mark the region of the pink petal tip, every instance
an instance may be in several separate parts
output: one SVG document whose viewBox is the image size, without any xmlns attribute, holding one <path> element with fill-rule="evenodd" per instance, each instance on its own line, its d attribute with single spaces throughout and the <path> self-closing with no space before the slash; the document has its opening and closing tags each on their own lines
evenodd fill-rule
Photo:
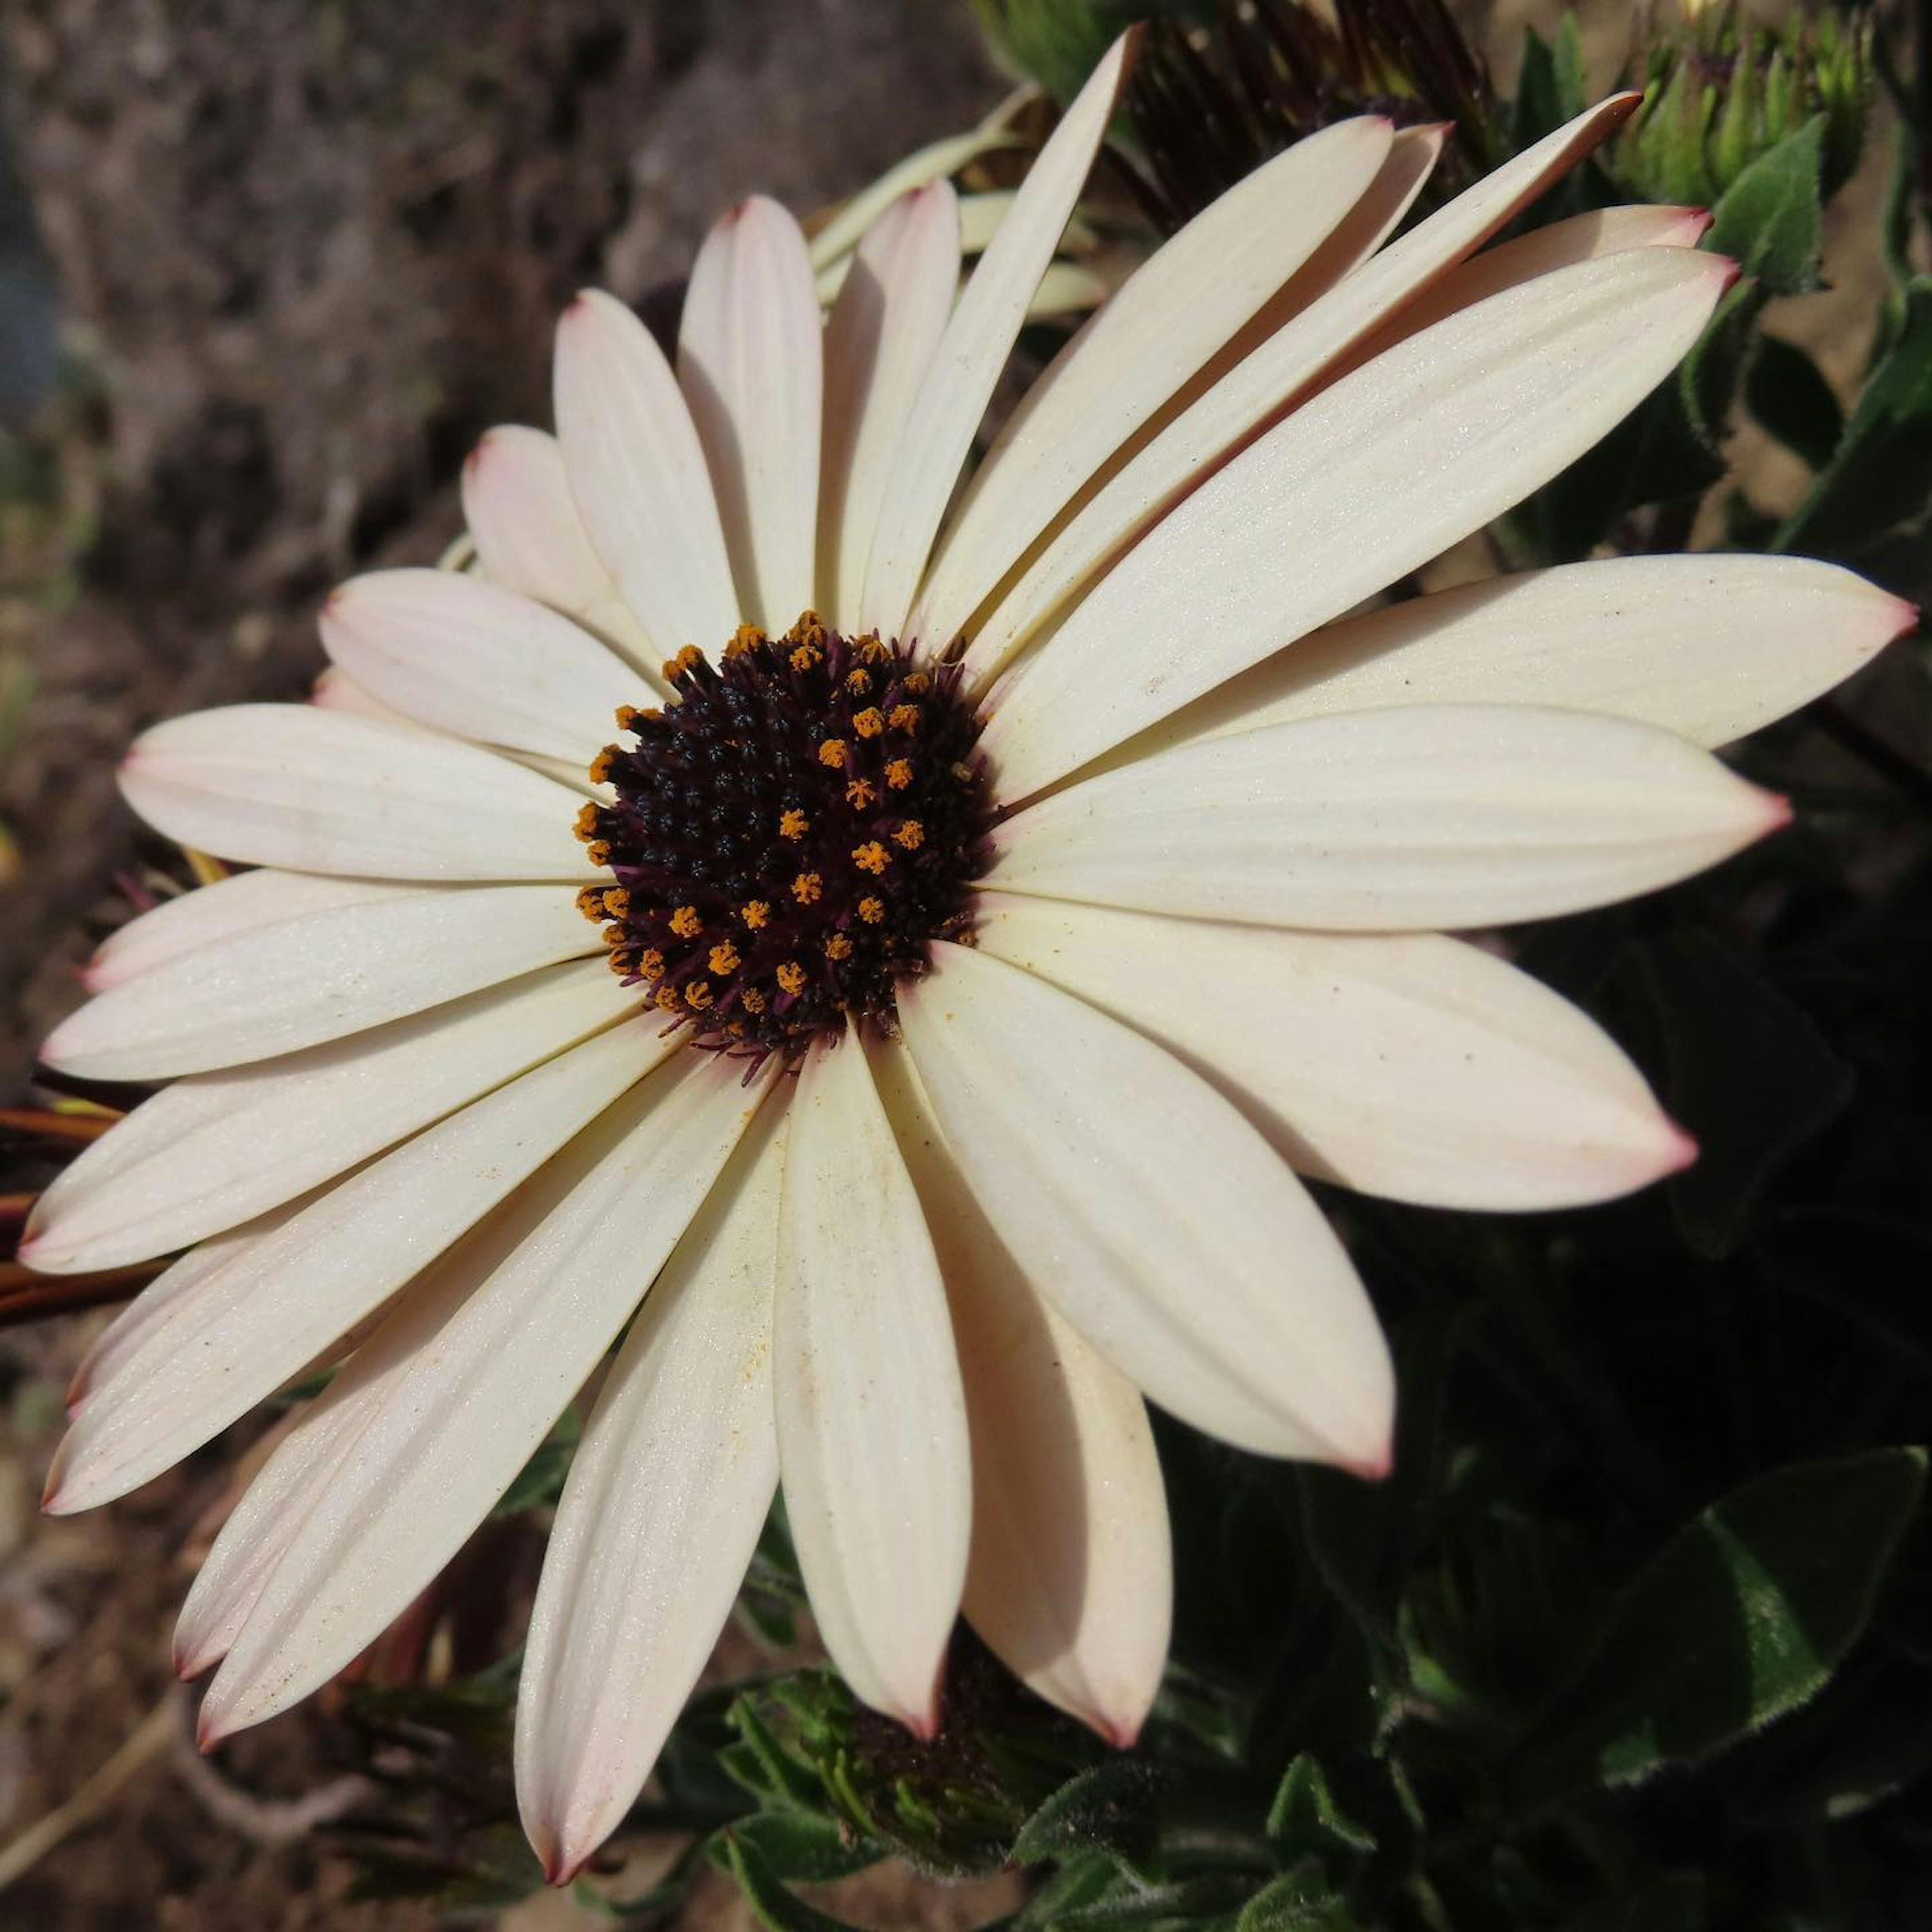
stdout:
<svg viewBox="0 0 1932 1932">
<path fill-rule="evenodd" d="M 1700 1147 L 1695 1138 L 1673 1122 L 1666 1124 L 1670 1138 L 1664 1159 L 1658 1170 L 1658 1178 L 1684 1171 L 1696 1162 L 1700 1154 Z"/>
<path fill-rule="evenodd" d="M 1790 798 L 1786 795 L 1766 790 L 1760 793 L 1764 820 L 1762 836 L 1780 830 L 1792 823 L 1796 815 L 1795 809 Z"/>
<path fill-rule="evenodd" d="M 1896 626 L 1886 641 L 1891 641 L 1912 633 L 1918 628 L 1922 616 L 1920 606 L 1907 599 L 1900 598 L 1894 600 Z"/>
<path fill-rule="evenodd" d="M 1395 1465 L 1393 1441 L 1388 1442 L 1372 1456 L 1356 1460 L 1342 1461 L 1336 1465 L 1342 1471 L 1366 1482 L 1379 1482 L 1387 1478 Z"/>
</svg>

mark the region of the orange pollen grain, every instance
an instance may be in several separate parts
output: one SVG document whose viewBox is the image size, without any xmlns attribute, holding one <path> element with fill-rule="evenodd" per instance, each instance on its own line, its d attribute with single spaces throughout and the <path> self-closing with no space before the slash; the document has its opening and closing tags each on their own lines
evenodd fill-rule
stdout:
<svg viewBox="0 0 1932 1932">
<path fill-rule="evenodd" d="M 923 837 L 922 826 L 918 820 L 909 819 L 904 821 L 892 835 L 893 842 L 904 849 L 910 850 L 915 849 L 922 843 Z"/>
<path fill-rule="evenodd" d="M 894 706 L 889 715 L 889 722 L 894 730 L 910 733 L 916 728 L 920 715 L 920 708 L 916 704 L 904 703 Z"/>
<path fill-rule="evenodd" d="M 849 956 L 854 950 L 850 940 L 842 934 L 834 934 L 826 941 L 824 949 L 826 956 L 833 960 L 842 960 Z"/>
<path fill-rule="evenodd" d="M 868 896 L 860 900 L 857 909 L 860 918 L 867 923 L 878 924 L 884 918 L 886 909 L 884 902 L 877 897 Z"/>
<path fill-rule="evenodd" d="M 793 808 L 784 811 L 780 818 L 778 828 L 781 836 L 789 840 L 801 839 L 809 825 L 808 816 L 801 809 Z"/>
<path fill-rule="evenodd" d="M 776 976 L 780 986 L 786 993 L 794 995 L 802 991 L 806 983 L 806 975 L 802 966 L 796 962 L 787 962 L 778 967 Z"/>
<path fill-rule="evenodd" d="M 884 845 L 877 841 L 871 841 L 854 849 L 851 856 L 856 865 L 861 869 L 877 875 L 884 874 L 890 862 L 890 855 Z"/>
<path fill-rule="evenodd" d="M 812 904 L 820 898 L 822 890 L 822 875 L 814 872 L 799 874 L 792 881 L 790 889 L 795 898 L 802 904 Z"/>
<path fill-rule="evenodd" d="M 680 906 L 673 911 L 669 921 L 670 929 L 677 937 L 686 938 L 694 937 L 701 928 L 702 921 L 694 906 L 687 904 Z"/>
<path fill-rule="evenodd" d="M 870 706 L 856 712 L 851 719 L 853 727 L 862 737 L 869 739 L 880 735 L 885 728 L 885 718 L 876 706 Z"/>
<path fill-rule="evenodd" d="M 836 769 L 842 767 L 845 761 L 847 748 L 843 741 L 836 739 L 828 739 L 818 748 L 818 762 L 829 768 Z"/>
<path fill-rule="evenodd" d="M 747 928 L 752 930 L 761 929 L 768 923 L 770 911 L 770 903 L 761 899 L 754 899 L 747 902 L 740 910 L 739 916 Z"/>
<path fill-rule="evenodd" d="M 708 964 L 712 972 L 722 976 L 734 973 L 742 962 L 734 945 L 728 940 L 712 948 L 708 955 Z"/>
<path fill-rule="evenodd" d="M 890 761 L 884 769 L 887 785 L 892 789 L 904 789 L 912 783 L 914 776 L 914 767 L 911 760 L 902 758 Z"/>
</svg>

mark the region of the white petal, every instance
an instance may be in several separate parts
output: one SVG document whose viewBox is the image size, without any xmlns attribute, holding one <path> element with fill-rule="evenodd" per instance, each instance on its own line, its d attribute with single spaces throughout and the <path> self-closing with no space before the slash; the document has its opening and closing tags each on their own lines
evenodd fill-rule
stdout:
<svg viewBox="0 0 1932 1932">
<path fill-rule="evenodd" d="M 717 1640 L 762 1531 L 777 1482 L 778 1458 L 772 1394 L 772 1316 L 785 1114 L 774 1106 L 755 1121 L 637 1316 L 578 1448 L 556 1516 L 528 1634 L 518 1699 L 515 1772 L 524 1826 L 554 1884 L 574 1873 L 628 1810 Z"/>
<path fill-rule="evenodd" d="M 134 809 L 152 825 L 182 843 L 231 859 L 303 871 L 425 880 L 541 879 L 584 881 L 596 877 L 571 829 L 582 800 L 555 783 L 472 745 L 361 717 L 299 705 L 247 704 L 191 714 L 155 726 L 138 738 L 121 768 L 121 787 Z"/>
<path fill-rule="evenodd" d="M 182 892 L 128 922 L 103 941 L 81 976 L 88 991 L 100 992 L 208 944 L 305 914 L 338 907 L 373 904 L 435 888 L 260 868 Z"/>
<path fill-rule="evenodd" d="M 938 1730 L 940 1672 L 963 1587 L 971 1521 L 970 1460 L 963 1396 L 943 1284 L 926 1224 L 860 1043 L 851 1035 L 808 1054 L 794 1098 L 782 1211 L 774 1348 L 778 1438 L 788 1519 L 815 1618 L 833 1660 L 857 1696 L 926 1737 Z"/>
<path fill-rule="evenodd" d="M 1625 1194 L 1684 1164 L 1693 1145 L 1663 1113 L 1636 1067 L 1591 1019 L 1552 991 L 1481 949 L 1436 934 L 1332 934 L 1214 923 L 988 892 L 978 906 L 977 943 L 983 951 L 1047 978 L 1165 1044 L 1228 1094 L 1301 1172 L 1369 1192 L 1440 1208 L 1510 1211 L 1583 1204 Z"/>
<path fill-rule="evenodd" d="M 1156 1402 L 1194 1426 L 1258 1453 L 1324 1460 L 1373 1474 L 1387 1467 L 1393 1398 L 1391 1366 L 1372 1310 L 1339 1243 L 1293 1174 L 1230 1103 L 1160 1046 L 1040 979 L 971 950 L 940 943 L 934 974 L 901 986 L 898 1003 L 905 1039 L 958 1168 L 1030 1282 L 1096 1348 Z"/>
<path fill-rule="evenodd" d="M 426 729 L 383 704 L 338 667 L 326 664 L 313 682 L 309 702 L 319 708 L 376 719 L 403 728 L 420 731 Z"/>
<path fill-rule="evenodd" d="M 1504 165 L 1292 315 L 1136 455 L 1060 532 L 980 626 L 966 657 L 970 676 L 982 683 L 1136 538 L 1296 401 L 1351 349 L 1511 218 L 1629 115 L 1639 97 L 1625 94 L 1604 103 Z M 1428 152 L 1418 146 L 1402 158 L 1419 164 Z M 1292 286 L 1286 293 L 1298 305 L 1303 292 Z"/>
<path fill-rule="evenodd" d="M 91 1508 L 139 1486 L 209 1439 L 300 1371 L 428 1264 L 628 1089 L 677 1049 L 650 1018 L 642 1017 L 585 1042 L 418 1136 L 242 1247 L 148 1328 L 148 1332 L 97 1376 L 88 1401 L 56 1456 L 47 1507 L 59 1514 Z"/>
<path fill-rule="evenodd" d="M 1669 734 L 1622 719 L 1530 706 L 1414 706 L 1327 716 L 1185 745 L 1070 787 L 1000 827 L 986 883 L 1008 890 L 1200 918 L 1364 932 L 1465 928 L 1558 915 L 1640 895 L 1702 871 L 1790 820 L 1786 802 L 1744 783 L 1707 754 Z"/>
<path fill-rule="evenodd" d="M 322 608 L 321 637 L 331 658 L 380 701 L 412 719 L 450 734 L 564 760 L 581 769 L 612 736 L 616 707 L 638 698 L 637 674 L 571 620 L 517 591 L 452 571 L 398 568 L 364 575 L 338 586 Z"/>
<path fill-rule="evenodd" d="M 794 219 L 775 201 L 753 196 L 716 224 L 696 259 L 684 307 L 678 346 L 678 378 L 711 472 L 742 615 L 748 621 L 781 632 L 813 604 L 820 452 L 823 349 L 820 314 L 804 241 Z"/>
<path fill-rule="evenodd" d="M 94 1390 L 112 1382 L 161 1326 L 177 1318 L 186 1303 L 200 1298 L 206 1282 L 296 1210 L 292 1204 L 198 1245 L 170 1265 L 123 1307 L 87 1350 L 74 1371 L 66 1396 L 70 1413 L 88 1401 Z"/>
<path fill-rule="evenodd" d="M 1117 40 L 1072 102 L 1027 175 L 1012 212 L 982 258 L 959 298 L 905 425 L 892 462 L 860 602 L 862 626 L 890 638 L 902 632 L 946 504 L 1032 297 L 1077 201 L 1124 80 L 1134 37 Z"/>
<path fill-rule="evenodd" d="M 1604 208 L 1547 224 L 1478 254 L 1443 275 L 1401 310 L 1388 326 L 1352 352 L 1345 366 L 1352 368 L 1462 309 L 1562 268 L 1629 250 L 1659 247 L 1692 248 L 1710 226 L 1712 216 L 1703 208 L 1637 205 Z"/>
<path fill-rule="evenodd" d="M 1917 621 L 1915 608 L 1839 567 L 1803 559 L 1702 554 L 1600 560 L 1457 586 L 1328 626 L 1214 691 L 1135 741 L 1136 752 L 1333 712 L 1422 704 L 1533 704 L 1600 712 L 1653 724 L 1702 746 L 1729 743 L 1785 715 L 1837 684 Z"/>
<path fill-rule="evenodd" d="M 189 1078 L 144 1102 L 60 1174 L 37 1204 L 20 1254 L 38 1270 L 62 1274 L 92 1270 L 162 1255 L 252 1218 L 327 1180 L 518 1073 L 634 1011 L 637 1000 L 598 961 L 558 966 L 368 1034 L 246 1068 Z"/>
<path fill-rule="evenodd" d="M 429 1330 L 412 1302 L 400 1306 L 358 1350 L 340 1376 L 344 1400 L 400 1367 L 407 1399 L 385 1402 L 344 1451 L 322 1493 L 308 1508 L 230 1650 L 202 1707 L 202 1735 L 212 1739 L 266 1719 L 317 1688 L 379 1634 L 446 1563 L 514 1478 L 634 1309 L 709 1191 L 771 1081 L 746 1091 L 735 1066 L 683 1054 L 584 1133 L 473 1237 L 495 1265 L 441 1325 Z"/>
<path fill-rule="evenodd" d="M 818 545 L 819 594 L 836 628 L 850 634 L 859 630 L 860 598 L 891 460 L 917 390 L 931 364 L 957 292 L 961 254 L 958 204 L 950 184 L 941 179 L 893 203 L 864 237 L 828 322 L 825 340 L 825 400 Z"/>
<path fill-rule="evenodd" d="M 564 611 L 573 612 L 596 604 L 610 593 L 610 577 L 583 528 L 560 450 L 554 436 L 533 428 L 507 424 L 493 429 L 482 438 L 464 464 L 460 496 L 466 522 L 476 544 L 478 562 L 490 580 Z"/>
<path fill-rule="evenodd" d="M 1222 195 L 1154 254 L 1064 350 L 1016 408 L 969 487 L 917 602 L 908 629 L 935 650 L 949 641 L 1034 540 L 1110 458 L 1289 280 L 1366 191 L 1389 154 L 1393 133 L 1385 118 L 1366 116 L 1339 123 L 1294 145 Z"/>
<path fill-rule="evenodd" d="M 559 437 L 583 526 L 621 594 L 664 659 L 689 644 L 714 652 L 730 637 L 740 618 L 716 499 L 698 435 L 669 365 L 644 324 L 626 306 L 599 291 L 579 295 L 557 327 L 554 394 Z"/>
<path fill-rule="evenodd" d="M 1132 1744 L 1159 1687 L 1168 1648 L 1172 1610 L 1172 1558 L 1164 1486 L 1139 1392 L 1036 1294 L 954 1166 L 906 1052 L 890 1046 L 871 1055 L 898 1142 L 914 1182 L 944 1277 L 965 1392 L 972 1456 L 973 1531 L 962 1609 L 983 1639 L 1033 1690 L 1124 1748 Z"/>
<path fill-rule="evenodd" d="M 620 598 L 616 586 L 583 527 L 560 447 L 554 437 L 537 430 L 508 424 L 487 432 L 466 459 L 462 473 L 462 502 L 482 569 L 488 579 L 568 614 L 617 650 L 661 694 L 668 689 L 656 673 L 663 654 L 653 650 L 641 626 Z"/>
<path fill-rule="evenodd" d="M 602 950 L 600 933 L 579 912 L 570 886 L 514 886 L 433 891 L 381 903 L 340 905 L 214 941 L 100 995 L 62 1023 L 41 1049 L 46 1063 L 80 1078 L 145 1082 L 244 1064 L 298 1050 L 406 1016 L 543 966 Z"/>
<path fill-rule="evenodd" d="M 1679 249 L 1622 253 L 1550 274 L 1451 316 L 1328 388 L 1234 459 L 1150 532 L 1002 687 L 984 740 L 1006 798 L 1023 798 L 1387 586 L 1499 514 L 1586 450 L 1646 394 L 1690 348 L 1736 270 L 1729 261 Z"/>
</svg>

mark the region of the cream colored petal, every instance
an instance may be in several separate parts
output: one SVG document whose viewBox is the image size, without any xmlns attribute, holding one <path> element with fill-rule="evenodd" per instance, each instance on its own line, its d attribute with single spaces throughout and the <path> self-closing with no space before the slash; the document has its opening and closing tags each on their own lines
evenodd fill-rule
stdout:
<svg viewBox="0 0 1932 1932">
<path fill-rule="evenodd" d="M 95 1376 L 91 1396 L 56 1456 L 47 1507 L 61 1514 L 92 1508 L 139 1486 L 209 1439 L 295 1376 L 423 1269 L 624 1093 L 677 1049 L 652 1018 L 640 1017 L 586 1042 L 424 1132 L 227 1256 L 186 1299 L 177 1298 Z"/>
<path fill-rule="evenodd" d="M 152 728 L 138 738 L 122 764 L 119 782 L 130 805 L 148 823 L 181 843 L 232 860 L 335 874 L 424 880 L 544 879 L 562 882 L 596 878 L 571 828 L 582 800 L 554 782 L 478 748 L 436 734 L 305 705 L 246 704 L 188 715 Z"/>
<path fill-rule="evenodd" d="M 728 1617 L 770 1509 L 778 1473 L 772 1391 L 772 1319 L 785 1114 L 776 1106 L 762 1110 L 634 1321 L 574 1456 L 552 1530 L 524 1654 L 517 1708 L 516 1778 L 523 1823 L 552 1884 L 566 1882 L 618 1825 L 634 1800 Z"/>
<path fill-rule="evenodd" d="M 1305 305 L 1291 284 L 1297 310 L 1132 458 L 1055 538 L 978 628 L 966 656 L 970 677 L 982 685 L 1134 541 L 1316 385 L 1343 356 L 1518 213 L 1629 116 L 1639 97 L 1624 94 L 1605 102 L 1514 158 Z M 1426 151 L 1418 148 L 1403 158 L 1419 162 Z"/>
<path fill-rule="evenodd" d="M 860 629 L 860 598 L 892 456 L 950 314 L 958 285 L 961 254 L 957 201 L 950 184 L 940 179 L 892 204 L 864 237 L 830 316 L 825 338 L 826 389 L 818 538 L 819 592 L 835 626 L 849 634 Z"/>
<path fill-rule="evenodd" d="M 784 1184 L 775 1327 L 775 1396 L 781 1468 L 790 1526 L 816 1621 L 832 1660 L 858 1696 L 927 1737 L 938 1729 L 940 1672 L 963 1587 L 971 1520 L 970 1460 L 963 1396 L 943 1283 L 925 1221 L 861 1046 L 850 1036 L 806 1055 L 794 1098 Z"/>
<path fill-rule="evenodd" d="M 1326 1460 L 1374 1474 L 1387 1467 L 1392 1417 L 1393 1372 L 1372 1310 L 1339 1243 L 1292 1172 L 1228 1101 L 1163 1048 L 1042 979 L 973 950 L 940 943 L 933 974 L 901 986 L 898 1003 L 906 1042 L 958 1170 L 1031 1285 L 1094 1346 L 1156 1402 L 1194 1426 L 1257 1453 Z"/>
<path fill-rule="evenodd" d="M 1705 746 L 1729 743 L 1785 715 L 1839 682 L 1917 621 L 1915 608 L 1841 568 L 1803 559 L 1702 554 L 1602 560 L 1470 584 L 1327 626 L 1188 706 L 1133 742 L 1135 754 L 1325 714 L 1420 704 L 1535 704 L 1604 713 L 1654 724 Z"/>
<path fill-rule="evenodd" d="M 664 653 L 653 650 L 640 625 L 622 603 L 612 578 L 583 528 L 560 446 L 550 434 L 521 426 L 501 426 L 487 433 L 466 458 L 462 474 L 462 502 L 483 574 L 490 580 L 571 615 L 620 652 L 660 694 L 669 689 L 656 674 Z"/>
<path fill-rule="evenodd" d="M 1389 154 L 1393 133 L 1386 118 L 1366 116 L 1336 124 L 1295 145 L 1247 176 L 1158 250 L 1064 349 L 1012 412 L 967 490 L 920 596 L 908 629 L 936 650 L 961 631 L 977 606 L 1076 493 L 1310 257 L 1366 190 Z"/>
<path fill-rule="evenodd" d="M 202 1736 L 210 1742 L 277 1714 L 318 1688 L 375 1638 L 447 1562 L 521 1468 L 642 1298 L 706 1196 L 770 1082 L 744 1090 L 735 1066 L 686 1054 L 646 1082 L 568 1148 L 476 1234 L 489 1270 L 448 1317 L 430 1329 L 412 1300 L 398 1307 L 358 1349 L 340 1376 L 344 1400 L 400 1369 L 404 1397 L 376 1408 L 303 1514 L 228 1652 L 202 1706 Z"/>
<path fill-rule="evenodd" d="M 670 366 L 645 326 L 628 308 L 602 292 L 587 291 L 579 296 L 557 326 L 554 394 L 559 437 L 571 486 L 585 530 L 621 595 L 663 659 L 689 644 L 715 653 L 729 638 L 740 620 L 718 511 L 699 438 Z"/>
<path fill-rule="evenodd" d="M 987 884 L 1013 892 L 1193 917 L 1347 932 L 1463 929 L 1572 912 L 1657 890 L 1713 865 L 1790 820 L 1786 801 L 1745 784 L 1708 754 L 1670 734 L 1622 719 L 1530 706 L 1414 706 L 1334 715 L 1185 745 L 1067 788 L 999 827 Z"/>
<path fill-rule="evenodd" d="M 29 1222 L 20 1257 L 45 1273 L 79 1273 L 164 1255 L 250 1220 L 326 1180 L 520 1072 L 634 1012 L 637 1000 L 598 961 L 558 966 L 362 1035 L 251 1066 L 182 1080 L 143 1103 L 64 1170 L 42 1196 Z"/>
<path fill-rule="evenodd" d="M 976 932 L 981 950 L 1051 980 L 1166 1045 L 1232 1098 L 1301 1172 L 1366 1192 L 1431 1206 L 1508 1212 L 1577 1205 L 1622 1196 L 1683 1166 L 1695 1149 L 1660 1109 L 1640 1074 L 1600 1028 L 1564 999 L 1487 951 L 1438 934 L 1334 934 L 1223 924 L 989 892 L 981 896 Z"/>
<path fill-rule="evenodd" d="M 967 1403 L 973 1469 L 973 1532 L 962 1608 L 982 1639 L 1034 1692 L 1124 1748 L 1134 1742 L 1160 1683 L 1171 1627 L 1172 1582 L 1168 1522 L 1161 1473 L 1140 1393 L 1035 1294 L 956 1169 L 905 1051 L 881 1042 L 868 1053 L 944 1276 Z"/>
<path fill-rule="evenodd" d="M 374 904 L 438 888 L 260 868 L 184 891 L 133 919 L 104 939 L 81 975 L 90 992 L 100 992 L 205 945 L 300 916 L 343 906 Z"/>
<path fill-rule="evenodd" d="M 454 572 L 399 568 L 370 574 L 340 586 L 323 606 L 320 628 L 329 657 L 381 702 L 416 722 L 454 735 L 566 760 L 578 774 L 612 736 L 616 708 L 639 697 L 637 673 L 568 618 L 517 591 Z"/>
<path fill-rule="evenodd" d="M 1648 394 L 1690 348 L 1736 271 L 1729 262 L 1682 249 L 1624 252 L 1555 272 L 1453 316 L 1326 390 L 1230 463 L 1146 536 L 998 692 L 984 742 L 1006 799 L 1025 797 L 1401 578 L 1502 513 L 1585 452 Z"/>
<path fill-rule="evenodd" d="M 861 626 L 890 638 L 902 632 L 948 501 L 1033 295 L 1071 214 L 1114 107 L 1128 67 L 1134 35 L 1116 41 L 1069 108 L 1029 171 L 1010 214 L 981 259 L 951 315 L 932 364 L 916 396 L 891 464 L 860 602 Z"/>
<path fill-rule="evenodd" d="M 46 1063 L 80 1078 L 146 1082 L 243 1064 L 315 1046 L 426 1010 L 548 964 L 602 950 L 601 932 L 579 913 L 570 886 L 518 886 L 438 890 L 388 901 L 337 905 L 214 940 L 103 993 L 62 1023 L 41 1049 Z"/>
<path fill-rule="evenodd" d="M 746 620 L 781 632 L 813 604 L 822 403 L 823 344 L 820 310 L 803 238 L 794 218 L 775 201 L 754 196 L 729 212 L 712 228 L 696 260 L 684 306 L 678 349 L 678 380 L 707 460 L 736 586 L 739 611 Z"/>
</svg>

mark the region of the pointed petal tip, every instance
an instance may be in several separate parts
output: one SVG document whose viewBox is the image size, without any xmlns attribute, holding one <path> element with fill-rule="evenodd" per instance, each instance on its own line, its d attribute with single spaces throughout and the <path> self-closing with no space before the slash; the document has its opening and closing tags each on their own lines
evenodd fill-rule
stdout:
<svg viewBox="0 0 1932 1932">
<path fill-rule="evenodd" d="M 197 1717 L 195 1740 L 198 1750 L 204 1756 L 212 1754 L 240 1726 L 226 1724 L 219 1712 L 211 1712 L 209 1700 L 205 1699 Z"/>
<path fill-rule="evenodd" d="M 205 1673 L 218 1659 L 202 1647 L 190 1645 L 177 1635 L 171 1649 L 170 1666 L 178 1680 L 184 1683 L 191 1682 Z"/>
<path fill-rule="evenodd" d="M 1366 1456 L 1339 1462 L 1336 1466 L 1346 1473 L 1367 1483 L 1378 1483 L 1386 1479 L 1394 1469 L 1394 1458 L 1393 1440 L 1386 1438 L 1381 1446 Z"/>
<path fill-rule="evenodd" d="M 1895 626 L 1886 640 L 1889 642 L 1912 633 L 1918 627 L 1922 614 L 1919 605 L 1903 597 L 1892 599 Z"/>
<path fill-rule="evenodd" d="M 1694 244 L 1708 231 L 1714 220 L 1714 212 L 1708 208 L 1699 206 L 1687 206 L 1681 211 L 1690 242 Z"/>
<path fill-rule="evenodd" d="M 1700 1157 L 1700 1147 L 1696 1138 L 1674 1122 L 1667 1120 L 1664 1123 L 1670 1138 L 1665 1159 L 1655 1178 L 1662 1178 L 1686 1170 Z"/>
<path fill-rule="evenodd" d="M 1763 820 L 1758 836 L 1768 836 L 1790 825 L 1796 817 L 1795 808 L 1787 795 L 1768 790 L 1760 790 L 1757 794 Z"/>
<path fill-rule="evenodd" d="M 1743 273 L 1741 262 L 1733 257 L 1713 254 L 1705 257 L 1720 296 L 1728 291 L 1737 281 Z"/>
</svg>

